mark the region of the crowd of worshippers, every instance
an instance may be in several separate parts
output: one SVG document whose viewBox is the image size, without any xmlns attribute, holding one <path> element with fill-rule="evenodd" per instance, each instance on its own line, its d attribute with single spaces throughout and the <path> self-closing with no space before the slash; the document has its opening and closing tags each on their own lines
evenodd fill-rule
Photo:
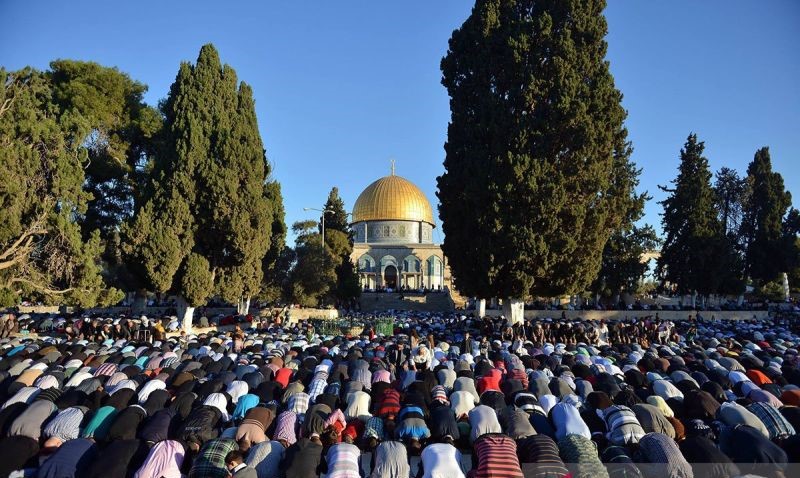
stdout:
<svg viewBox="0 0 800 478">
<path fill-rule="evenodd" d="M 394 334 L 384 337 L 369 325 L 358 335 L 321 336 L 306 322 L 140 341 L 134 335 L 97 341 L 61 335 L 34 338 L 10 337 L 0 341 L 0 476 L 51 478 L 133 477 L 138 478 L 218 477 L 275 478 L 425 477 L 666 478 L 757 476 L 776 478 L 800 476 L 792 463 L 800 461 L 800 337 L 795 319 L 783 317 L 756 321 L 636 321 L 610 324 L 558 319 L 508 326 L 508 322 L 433 315 L 397 314 Z"/>
</svg>

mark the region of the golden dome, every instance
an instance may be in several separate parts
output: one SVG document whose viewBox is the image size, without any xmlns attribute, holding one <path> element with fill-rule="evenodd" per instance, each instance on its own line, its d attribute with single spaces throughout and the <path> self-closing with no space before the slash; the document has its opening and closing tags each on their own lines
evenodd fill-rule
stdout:
<svg viewBox="0 0 800 478">
<path fill-rule="evenodd" d="M 422 191 L 414 184 L 399 176 L 391 175 L 379 179 L 372 183 L 360 194 L 355 203 L 352 216 L 353 223 L 365 221 L 382 220 L 397 220 L 420 221 L 434 224 L 432 207 Z"/>
</svg>

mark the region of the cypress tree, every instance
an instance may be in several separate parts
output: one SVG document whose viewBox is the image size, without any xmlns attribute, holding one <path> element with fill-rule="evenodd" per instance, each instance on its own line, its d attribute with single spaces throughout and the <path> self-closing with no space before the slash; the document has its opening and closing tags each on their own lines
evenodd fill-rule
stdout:
<svg viewBox="0 0 800 478">
<path fill-rule="evenodd" d="M 357 273 L 351 259 L 353 248 L 353 242 L 352 231 L 347 220 L 347 213 L 337 187 L 333 187 L 323 209 L 331 212 L 326 215 L 326 245 L 329 249 L 336 262 L 335 267 L 336 283 L 333 289 L 336 299 L 343 302 L 348 302 L 360 295 L 361 290 L 359 286 Z"/>
<path fill-rule="evenodd" d="M 12 73 L 0 68 L 0 171 L 0 306 L 13 306 L 23 297 L 69 305 L 85 306 L 108 305 L 118 302 L 123 296 L 119 290 L 106 288 L 100 273 L 99 257 L 102 250 L 99 230 L 93 227 L 81 234 L 81 221 L 85 216 L 92 197 L 83 187 L 86 177 L 84 172 L 89 162 L 89 152 L 85 145 L 86 136 L 97 123 L 92 106 L 79 112 L 64 107 L 51 74 L 27 68 Z"/>
<path fill-rule="evenodd" d="M 291 264 L 291 260 L 286 260 L 287 254 L 290 250 L 285 243 L 287 232 L 285 221 L 285 210 L 283 204 L 280 183 L 273 180 L 268 183 L 267 188 L 273 214 L 272 230 L 272 239 L 268 250 L 263 260 L 262 267 L 264 278 L 260 298 L 269 302 L 275 302 L 281 298 L 284 284 L 288 278 L 289 269 Z"/>
<path fill-rule="evenodd" d="M 690 134 L 681 152 L 681 159 L 678 176 L 673 182 L 674 188 L 660 187 L 671 194 L 665 200 L 661 201 L 664 211 L 662 215 L 662 225 L 665 236 L 658 264 L 659 270 L 664 278 L 673 284 L 677 285 L 680 292 L 708 294 L 717 292 L 722 278 L 721 271 L 724 266 L 719 253 L 721 247 L 720 238 L 724 237 L 724 231 L 718 216 L 715 199 L 715 193 L 711 185 L 711 174 L 707 158 L 703 157 L 704 143 L 699 142 L 695 134 Z"/>
<path fill-rule="evenodd" d="M 785 190 L 782 175 L 773 171 L 768 147 L 764 147 L 757 151 L 747 170 L 747 182 L 750 189 L 750 196 L 746 204 L 745 219 L 742 235 L 747 238 L 746 257 L 746 269 L 750 278 L 758 284 L 778 279 L 780 274 L 787 271 L 788 262 L 783 235 L 784 227 L 784 219 L 791 204 L 791 194 Z"/>
<path fill-rule="evenodd" d="M 514 299 L 576 293 L 584 290 L 597 276 L 604 246 L 613 231 L 618 230 L 636 201 L 634 190 L 637 171 L 629 161 L 631 150 L 623 123 L 626 115 L 605 58 L 607 25 L 603 12 L 605 1 L 521 0 L 478 0 L 466 22 L 452 34 L 447 55 L 442 59 L 443 83 L 450 96 L 451 117 L 446 145 L 445 173 L 438 178 L 439 212 L 445 237 L 443 249 L 448 258 L 457 288 L 464 294 L 481 298 L 501 297 Z M 511 319 L 519 321 L 521 311 L 517 306 Z"/>
<path fill-rule="evenodd" d="M 239 82 L 233 69 L 221 63 L 216 49 L 211 45 L 204 45 L 195 64 L 182 63 L 164 106 L 166 146 L 155 162 L 150 195 L 127 230 L 128 252 L 155 291 L 177 293 L 181 302 L 184 328 L 190 327 L 194 307 L 201 305 L 213 294 L 233 303 L 246 300 L 260 290 L 263 275 L 262 263 L 271 242 L 273 214 L 268 183 L 269 168 L 257 126 L 251 87 Z"/>
<path fill-rule="evenodd" d="M 290 274 L 290 294 L 292 301 L 305 306 L 316 306 L 324 304 L 331 293 L 336 284 L 336 278 L 334 256 L 329 248 L 323 248 L 320 234 L 317 230 L 318 224 L 314 221 L 301 221 L 293 224 L 292 229 L 296 235 L 295 246 L 296 262 Z M 326 229 L 326 243 L 327 241 L 327 227 Z M 340 238 L 343 233 L 339 232 Z"/>
</svg>

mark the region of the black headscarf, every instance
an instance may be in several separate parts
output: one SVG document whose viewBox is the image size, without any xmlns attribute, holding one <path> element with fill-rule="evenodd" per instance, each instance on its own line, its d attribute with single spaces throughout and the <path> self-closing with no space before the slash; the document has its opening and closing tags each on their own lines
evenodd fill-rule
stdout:
<svg viewBox="0 0 800 478">
<path fill-rule="evenodd" d="M 197 400 L 197 395 L 192 392 L 186 392 L 177 396 L 171 404 L 169 408 L 174 411 L 181 420 L 185 420 L 191 412 L 193 403 Z"/>
<path fill-rule="evenodd" d="M 708 438 L 701 436 L 689 436 L 679 444 L 680 450 L 688 462 L 692 464 L 694 475 L 698 477 L 721 478 L 726 478 L 740 475 L 738 467 L 733 463 L 729 457 L 717 448 L 713 441 Z"/>
<path fill-rule="evenodd" d="M 750 474 L 775 476 L 786 468 L 788 460 L 786 453 L 777 445 L 768 440 L 760 431 L 750 426 L 742 425 L 734 427 L 722 427 L 719 444 L 721 451 L 730 457 L 734 463 L 738 464 L 741 472 L 746 474 Z"/>
<path fill-rule="evenodd" d="M 13 436 L 0 440 L 0 476 L 7 476 L 13 471 L 24 468 L 28 462 L 33 460 L 39 451 L 39 445 L 37 441 L 27 436 Z"/>
<path fill-rule="evenodd" d="M 142 440 L 131 439 L 119 440 L 119 439 L 110 443 L 89 465 L 81 475 L 82 478 L 126 477 L 131 476 L 142 464 L 147 455 L 149 450 L 146 444 Z"/>
<path fill-rule="evenodd" d="M 160 388 L 150 393 L 146 401 L 142 405 L 148 416 L 152 416 L 158 411 L 164 408 L 170 400 L 169 392 Z"/>
<path fill-rule="evenodd" d="M 110 427 L 106 440 L 110 442 L 117 440 L 133 440 L 136 436 L 137 428 L 147 416 L 146 410 L 138 405 L 132 405 L 122 410 L 114 419 Z"/>
</svg>

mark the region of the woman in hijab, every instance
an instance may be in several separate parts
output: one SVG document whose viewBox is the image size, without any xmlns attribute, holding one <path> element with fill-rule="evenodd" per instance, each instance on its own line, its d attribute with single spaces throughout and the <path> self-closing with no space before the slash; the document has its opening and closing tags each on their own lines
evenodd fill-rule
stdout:
<svg viewBox="0 0 800 478">
<path fill-rule="evenodd" d="M 694 476 L 698 477 L 719 478 L 728 478 L 737 476 L 741 473 L 738 468 L 725 453 L 719 450 L 715 443 L 705 436 L 694 435 L 688 437 L 680 443 L 679 447 L 681 452 L 686 459 L 692 466 Z"/>
<path fill-rule="evenodd" d="M 768 440 L 758 429 L 745 425 L 729 427 L 723 427 L 720 435 L 719 446 L 721 451 L 731 458 L 733 462 L 737 464 L 741 472 L 747 474 L 754 474 L 771 478 L 782 478 L 788 461 L 786 453 L 777 445 Z"/>
<path fill-rule="evenodd" d="M 671 438 L 664 434 L 660 433 L 648 433 L 639 442 L 639 452 L 643 460 L 641 467 L 645 475 L 660 478 L 693 478 L 693 471 L 691 466 L 681 453 L 676 442 Z"/>
<path fill-rule="evenodd" d="M 148 417 L 153 416 L 158 411 L 164 408 L 169 402 L 171 398 L 169 392 L 163 389 L 158 389 L 150 393 L 147 399 L 144 403 L 141 403 L 142 408 L 146 411 Z"/>
<path fill-rule="evenodd" d="M 132 403 L 136 393 L 134 389 L 128 388 L 123 388 L 117 390 L 113 393 L 105 398 L 104 405 L 113 407 L 118 411 L 120 411 Z"/>
<path fill-rule="evenodd" d="M 227 409 L 228 405 L 228 399 L 226 395 L 222 393 L 212 393 L 206 397 L 203 403 L 204 406 L 210 406 L 215 408 L 220 411 L 222 421 L 226 423 L 226 422 L 230 421 L 230 416 Z"/>
<path fill-rule="evenodd" d="M 129 478 L 135 470 L 139 468 L 148 453 L 148 449 L 145 443 L 139 440 L 133 439 L 114 440 L 106 447 L 102 451 L 81 474 L 81 478 L 103 478 L 110 477 Z"/>
<path fill-rule="evenodd" d="M 258 396 L 254 394 L 246 394 L 239 398 L 239 399 L 234 410 L 232 418 L 236 422 L 244 418 L 245 414 L 251 409 L 257 406 L 260 400 Z"/>
<path fill-rule="evenodd" d="M 75 406 L 86 406 L 86 402 L 88 396 L 85 392 L 72 389 L 66 391 L 57 398 L 55 402 L 60 411 Z"/>
<path fill-rule="evenodd" d="M 176 420 L 176 412 L 171 409 L 164 409 L 158 411 L 153 415 L 148 418 L 140 428 L 137 437 L 145 442 L 150 446 L 161 441 L 169 438 L 172 432 L 178 429 L 178 420 Z"/>
<path fill-rule="evenodd" d="M 156 378 L 149 380 L 143 385 L 139 391 L 137 396 L 139 405 L 147 401 L 151 393 L 157 390 L 161 390 L 166 389 L 166 383 L 159 379 Z"/>
<path fill-rule="evenodd" d="M 264 407 L 256 407 L 249 410 L 241 424 L 237 429 L 235 438 L 240 450 L 245 453 L 249 450 L 251 446 L 265 441 L 267 438 L 265 433 L 271 424 L 274 418 L 274 414 L 272 409 Z"/>
<path fill-rule="evenodd" d="M 157 443 L 151 448 L 149 453 L 143 464 L 134 475 L 133 478 L 149 478 L 153 477 L 166 478 L 181 478 L 182 475 L 180 470 L 184 460 L 185 454 L 183 446 L 180 442 L 172 440 L 165 440 Z"/>
<path fill-rule="evenodd" d="M 185 392 L 177 395 L 176 397 L 170 405 L 170 409 L 176 412 L 177 417 L 181 420 L 186 420 L 192 411 L 192 405 L 198 398 L 197 394 L 190 392 Z"/>
<path fill-rule="evenodd" d="M 231 401 L 235 404 L 238 402 L 239 398 L 247 394 L 248 394 L 249 388 L 248 384 L 246 382 L 239 380 L 234 380 L 228 386 L 226 391 L 231 397 Z"/>
<path fill-rule="evenodd" d="M 47 401 L 36 401 L 27 407 L 27 409 L 12 423 L 8 433 L 9 436 L 26 436 L 38 442 L 42 431 L 42 426 L 52 415 L 56 413 L 57 409 L 54 403 Z"/>
<path fill-rule="evenodd" d="M 82 432 L 81 437 L 86 438 L 93 438 L 98 441 L 104 441 L 115 418 L 119 412 L 117 409 L 112 406 L 104 406 L 94 411 L 91 417 Z"/>
<path fill-rule="evenodd" d="M 110 443 L 116 440 L 131 440 L 136 437 L 137 429 L 142 422 L 147 418 L 147 414 L 144 408 L 138 404 L 129 406 L 117 414 L 112 423 L 108 432 L 107 439 Z"/>
</svg>

